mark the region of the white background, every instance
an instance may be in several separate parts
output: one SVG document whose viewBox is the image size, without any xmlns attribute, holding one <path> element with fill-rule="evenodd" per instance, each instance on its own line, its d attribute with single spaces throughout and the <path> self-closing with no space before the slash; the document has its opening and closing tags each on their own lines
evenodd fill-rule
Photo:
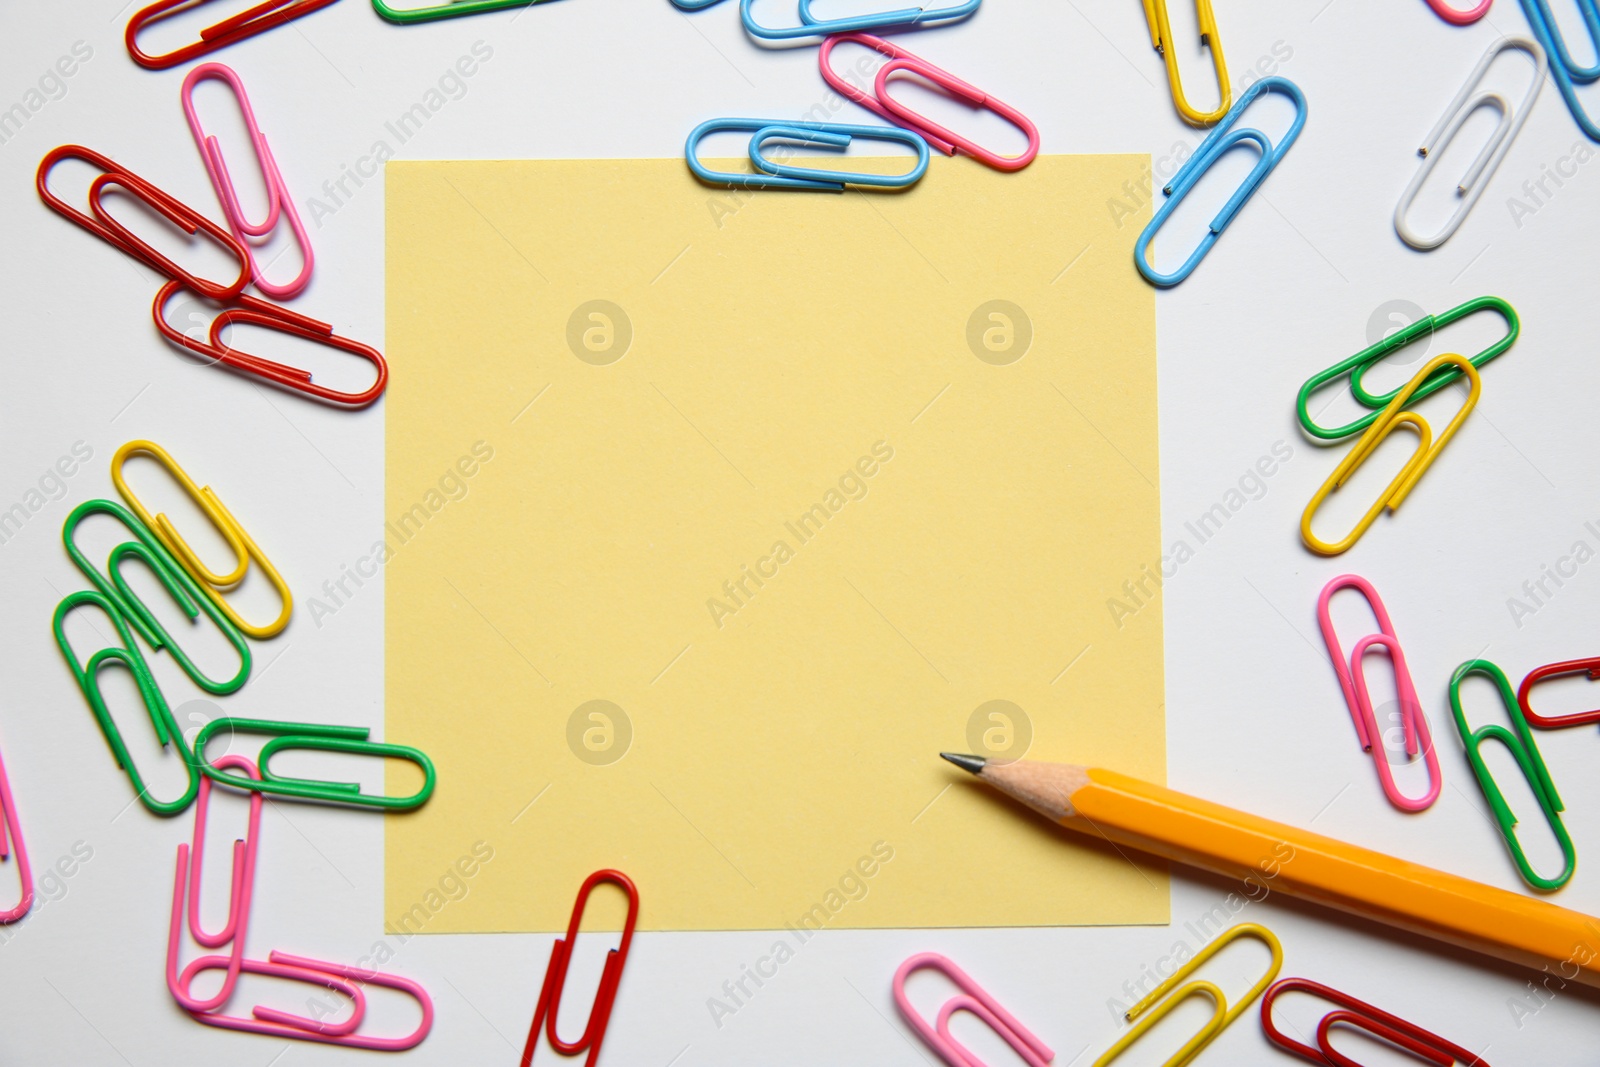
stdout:
<svg viewBox="0 0 1600 1067">
<path fill-rule="evenodd" d="M 1216 15 L 1236 86 L 1259 59 L 1300 84 L 1311 104 L 1303 137 L 1190 281 L 1158 296 L 1164 545 L 1175 541 L 1280 440 L 1293 455 L 1165 587 L 1170 778 L 1175 787 L 1510 888 L 1522 889 L 1450 725 L 1445 682 L 1458 662 L 1486 654 L 1516 682 L 1541 663 L 1593 654 L 1600 562 L 1591 562 L 1519 626 L 1506 602 L 1600 523 L 1593 317 L 1599 165 L 1586 162 L 1517 224 L 1506 199 L 1586 143 L 1551 85 L 1465 228 L 1440 251 L 1417 254 L 1395 238 L 1390 217 L 1423 137 L 1492 39 L 1529 32 L 1518 4 L 1503 0 L 1475 27 L 1448 27 L 1419 0 L 1220 0 Z M 367 550 L 383 522 L 383 407 L 339 413 L 184 360 L 158 338 L 147 317 L 157 278 L 43 208 L 30 188 L 38 158 L 61 142 L 94 146 L 214 217 L 220 217 L 176 100 L 183 71 L 145 72 L 124 54 L 118 0 L 10 0 L 0 12 L 0 108 L 16 103 L 79 40 L 94 54 L 1 150 L 6 413 L 0 427 L 0 508 L 11 507 L 79 440 L 94 457 L 0 549 L 1 738 L 37 875 L 79 847 L 93 853 L 0 940 L 0 1063 L 313 1065 L 376 1055 L 206 1029 L 174 1007 L 162 980 L 173 850 L 192 820 L 158 820 L 134 805 L 48 633 L 54 603 L 84 583 L 60 547 L 59 528 L 74 502 L 112 494 L 106 463 L 122 441 L 151 436 L 218 490 L 303 597 Z M 362 0 L 349 1 L 214 56 L 240 72 L 300 208 L 361 155 L 478 40 L 494 55 L 398 154 L 407 159 L 676 156 L 693 124 L 716 115 L 796 116 L 825 97 L 812 49 L 762 50 L 739 28 L 735 1 L 686 17 L 661 0 L 582 0 L 404 28 L 382 23 Z M 932 1059 L 895 1015 L 888 988 L 894 966 L 915 950 L 946 951 L 1057 1049 L 1057 1064 L 1088 1063 L 1121 1032 L 1106 1003 L 1167 953 L 1232 887 L 1179 872 L 1173 880 L 1173 928 L 825 932 L 719 1028 L 706 1003 L 769 947 L 770 934 L 646 934 L 634 944 L 603 1056 L 610 1065 L 918 1064 Z M 1294 391 L 1308 375 L 1369 344 L 1369 320 L 1393 299 L 1439 312 L 1482 293 L 1507 297 L 1524 319 L 1520 343 L 1486 371 L 1479 408 L 1403 508 L 1339 561 L 1310 556 L 1295 534 L 1301 508 L 1343 452 L 1313 447 L 1293 424 Z M 1134 0 L 989 0 L 970 22 L 910 37 L 910 48 L 1018 107 L 1040 124 L 1047 153 L 1168 153 L 1201 140 L 1173 111 L 1164 74 Z M 1536 1014 L 1511 1011 L 1529 975 L 1272 898 L 1241 911 L 1283 937 L 1287 974 L 1323 980 L 1440 1031 L 1495 1063 L 1586 1063 L 1600 1006 L 1570 987 Z M 1439 743 L 1444 795 L 1425 815 L 1389 808 L 1357 744 L 1314 622 L 1317 590 L 1346 569 L 1371 578 L 1390 608 Z M 251 945 L 353 962 L 382 936 L 382 819 L 306 806 L 268 806 Z M 552 941 L 543 936 L 419 936 L 387 965 L 433 992 L 438 1021 L 411 1063 L 515 1063 Z M 261 645 L 249 687 L 216 703 L 232 714 L 382 725 L 382 583 L 314 623 L 303 605 L 285 636 Z M 381 178 L 312 228 L 319 272 L 296 307 L 380 347 L 384 330 Z M 1600 846 L 1599 744 L 1591 728 L 1539 735 L 1582 858 Z M 1253 1010 L 1205 1054 L 1205 1063 L 1287 1063 L 1264 1042 Z M 213 926 L 223 907 L 224 843 L 242 824 L 243 802 L 219 800 L 205 898 Z M 1181 56 L 1196 102 L 1213 99 L 1189 4 L 1173 0 Z M 1539 862 L 1548 870 L 1553 847 L 1507 759 L 1491 754 Z M 150 660 L 186 728 L 213 713 L 163 655 Z M 579 1032 L 604 937 L 582 943 L 563 1033 Z M 236 121 L 213 85 L 200 96 L 250 192 Z M 1225 194 L 1220 173 L 1163 245 L 1191 239 Z M 1600 912 L 1600 880 L 1590 862 L 1556 898 L 1568 907 Z M 134 751 L 156 758 L 120 677 L 107 682 Z M 254 979 L 232 1001 L 304 1008 L 304 993 Z M 1478 319 L 1429 348 L 1477 352 L 1499 324 Z M 1402 434 L 1355 487 L 1368 500 L 1411 444 Z M 1491 692 L 1468 689 L 1474 724 L 1498 720 Z M 1241 990 L 1257 950 L 1241 948 L 1222 980 Z M 1547 707 L 1593 707 L 1572 687 L 1544 690 Z M 1452 389 L 1422 409 L 1440 429 L 1460 398 Z M 1582 58 L 1591 54 L 1569 4 L 1556 4 Z M 58 187 L 78 204 L 85 172 L 62 168 Z M 410 1025 L 376 994 L 373 1026 Z M 1132 1062 L 1157 1062 L 1181 1039 L 1172 1031 Z M 98 646 L 87 622 L 73 624 L 82 657 Z M 1387 388 L 1416 371 L 1420 349 L 1384 379 Z M 1519 100 L 1527 66 L 1515 60 L 1505 81 Z M 1315 1020 L 1307 1003 L 1282 1013 L 1302 1030 Z M 1370 1063 L 1401 1061 L 1347 1037 Z M 1462 174 L 1471 152 L 1455 152 L 1440 175 Z M 932 980 L 917 989 L 930 1014 L 939 994 Z M 170 27 L 149 35 L 152 49 L 178 41 Z M 1283 119 L 1263 106 L 1259 124 L 1275 134 Z M 1364 629 L 1344 611 L 1346 649 Z M 170 762 L 151 776 L 170 796 Z M 1353 513 L 1330 505 L 1324 530 Z M 763 18 L 793 17 L 767 0 Z"/>
</svg>

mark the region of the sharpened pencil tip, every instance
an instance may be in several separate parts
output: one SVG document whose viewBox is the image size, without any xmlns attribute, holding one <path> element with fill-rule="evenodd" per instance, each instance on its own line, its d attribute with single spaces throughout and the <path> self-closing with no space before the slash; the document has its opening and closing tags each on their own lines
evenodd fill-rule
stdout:
<svg viewBox="0 0 1600 1067">
<path fill-rule="evenodd" d="M 980 774 L 987 761 L 982 757 L 971 755 L 946 752 L 941 752 L 942 758 L 963 769 L 975 775 Z"/>
</svg>

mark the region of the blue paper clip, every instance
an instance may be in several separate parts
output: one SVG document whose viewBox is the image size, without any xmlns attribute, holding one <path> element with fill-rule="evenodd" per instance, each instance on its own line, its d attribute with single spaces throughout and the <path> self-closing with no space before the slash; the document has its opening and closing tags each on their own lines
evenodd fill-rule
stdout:
<svg viewBox="0 0 1600 1067">
<path fill-rule="evenodd" d="M 1547 892 L 1561 888 L 1572 878 L 1576 864 L 1575 847 L 1560 815 L 1564 808 L 1517 699 L 1501 668 L 1489 661 L 1476 658 L 1461 665 L 1453 674 L 1448 689 L 1453 716 L 1469 760 L 1513 860 L 1525 881 L 1532 887 Z M 1546 877 L 1535 872 L 1515 832 L 1517 821 L 1480 752 L 1486 740 L 1497 740 L 1516 761 L 1559 845 L 1565 863 L 1559 875 Z M 1496 686 L 1513 728 L 1509 729 L 1496 723 L 1469 730 L 1460 699 L 1461 684 L 1474 674 L 1488 678 Z"/>
<path fill-rule="evenodd" d="M 888 127 L 740 118 L 722 118 L 701 123 L 690 133 L 686 146 L 686 158 L 691 170 L 701 181 L 741 188 L 784 189 L 842 192 L 848 184 L 887 188 L 902 188 L 919 181 L 929 167 L 930 153 L 926 140 L 914 132 Z M 904 143 L 917 151 L 917 164 L 905 174 L 889 175 L 813 169 L 788 165 L 765 157 L 761 150 L 768 141 L 777 140 L 844 149 L 857 137 Z M 708 133 L 726 131 L 752 131 L 748 154 L 759 173 L 748 174 L 713 171 L 698 159 L 698 145 Z"/>
<path fill-rule="evenodd" d="M 1218 240 L 1221 234 L 1297 139 L 1306 121 L 1307 105 L 1303 93 L 1293 82 L 1281 77 L 1267 77 L 1250 86 L 1163 191 L 1168 198 L 1138 238 L 1135 248 L 1135 260 L 1138 270 L 1151 284 L 1161 287 L 1175 286 L 1187 278 Z M 1210 224 L 1209 231 L 1192 254 L 1174 273 L 1159 273 L 1148 261 L 1148 248 L 1155 234 L 1176 209 L 1179 204 L 1221 156 L 1245 141 L 1253 142 L 1262 154 L 1251 172 Z M 1295 102 L 1296 116 L 1289 129 L 1275 147 L 1266 135 L 1252 128 L 1231 129 L 1245 110 L 1261 94 L 1273 91 L 1284 93 Z"/>
<path fill-rule="evenodd" d="M 765 27 L 756 22 L 752 14 L 755 0 L 740 0 L 740 16 L 746 30 L 751 36 L 767 40 L 780 40 L 824 36 L 843 33 L 953 22 L 971 16 L 980 6 L 981 0 L 964 0 L 942 8 L 910 7 L 873 14 L 859 15 L 820 21 L 811 15 L 812 0 L 799 0 L 800 25 L 788 27 Z"/>
<path fill-rule="evenodd" d="M 671 0 L 674 6 L 681 10 L 690 11 L 698 11 L 715 5 L 722 2 L 722 0 Z"/>
<path fill-rule="evenodd" d="M 1577 124 L 1590 139 L 1600 141 L 1600 129 L 1587 114 L 1577 96 L 1576 87 L 1600 80 L 1600 59 L 1592 66 L 1581 66 L 1575 62 L 1545 0 L 1522 0 L 1523 9 L 1536 38 L 1549 57 L 1549 74 L 1564 98 Z M 1577 5 L 1596 48 L 1600 51 L 1600 9 L 1595 0 L 1577 0 Z"/>
</svg>

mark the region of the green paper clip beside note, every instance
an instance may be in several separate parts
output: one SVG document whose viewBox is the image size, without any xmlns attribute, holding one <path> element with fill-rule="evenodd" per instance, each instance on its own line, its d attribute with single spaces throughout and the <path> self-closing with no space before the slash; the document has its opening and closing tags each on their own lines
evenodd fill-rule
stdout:
<svg viewBox="0 0 1600 1067">
<path fill-rule="evenodd" d="M 224 717 L 213 721 L 201 729 L 194 742 L 194 752 L 200 771 L 218 783 L 240 790 L 273 794 L 326 803 L 364 807 L 392 811 L 410 811 L 428 801 L 436 784 L 436 772 L 432 762 L 422 751 L 406 746 L 367 741 L 370 731 L 365 728 Z M 285 750 L 313 750 L 400 759 L 415 763 L 424 774 L 424 784 L 409 797 L 392 797 L 362 793 L 358 784 L 278 776 L 269 767 L 272 755 Z M 229 774 L 214 767 L 204 756 L 207 743 L 216 732 L 225 731 L 274 735 L 260 749 L 258 760 L 260 780 Z"/>
<path fill-rule="evenodd" d="M 1548 892 L 1561 888 L 1571 879 L 1576 867 L 1575 847 L 1560 817 L 1564 808 L 1513 691 L 1502 670 L 1492 662 L 1476 658 L 1459 666 L 1451 677 L 1449 692 L 1452 712 L 1468 758 L 1520 874 L 1531 887 Z M 1480 752 L 1487 739 L 1500 742 L 1517 763 L 1559 845 L 1565 863 L 1560 873 L 1551 879 L 1535 872 L 1515 832 L 1517 821 Z M 1460 700 L 1461 684 L 1474 674 L 1486 677 L 1496 685 L 1513 729 L 1490 723 L 1470 732 Z"/>
<path fill-rule="evenodd" d="M 1504 299 L 1484 295 L 1437 315 L 1429 315 L 1308 379 L 1301 387 L 1297 399 L 1298 417 L 1304 432 L 1319 440 L 1336 441 L 1363 431 L 1373 423 L 1399 390 L 1395 389 L 1381 395 L 1375 395 L 1364 389 L 1363 378 L 1382 359 L 1403 347 L 1429 336 L 1435 331 L 1479 311 L 1494 311 L 1505 320 L 1507 331 L 1503 337 L 1469 360 L 1478 370 L 1513 346 L 1520 333 L 1520 321 L 1514 309 Z M 1330 428 L 1317 425 L 1308 411 L 1311 395 L 1330 383 L 1344 376 L 1349 376 L 1353 397 L 1372 411 L 1343 426 Z M 1461 371 L 1445 369 L 1423 384 L 1411 395 L 1411 401 L 1419 401 L 1461 378 Z"/>
</svg>

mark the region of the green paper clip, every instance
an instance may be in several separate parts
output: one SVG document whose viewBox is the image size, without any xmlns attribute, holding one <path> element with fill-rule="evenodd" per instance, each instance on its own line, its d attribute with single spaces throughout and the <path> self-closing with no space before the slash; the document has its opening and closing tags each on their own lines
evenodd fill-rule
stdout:
<svg viewBox="0 0 1600 1067">
<path fill-rule="evenodd" d="M 1560 816 L 1564 808 L 1514 693 L 1501 669 L 1491 662 L 1477 658 L 1460 665 L 1451 677 L 1449 693 L 1453 715 L 1470 763 L 1518 869 L 1527 884 L 1544 891 L 1558 890 L 1572 878 L 1576 864 L 1575 848 Z M 1559 844 L 1565 862 L 1561 874 L 1547 879 L 1534 871 L 1516 835 L 1517 818 L 1510 809 L 1480 752 L 1483 742 L 1490 739 L 1500 742 L 1517 762 Z M 1460 687 L 1465 679 L 1475 674 L 1489 678 L 1497 686 L 1513 729 L 1490 723 L 1470 732 L 1461 706 Z"/>
<path fill-rule="evenodd" d="M 1362 385 L 1364 375 L 1386 356 L 1460 319 L 1479 311 L 1490 310 L 1500 314 L 1507 324 L 1506 335 L 1470 359 L 1473 366 L 1479 369 L 1511 347 L 1520 335 L 1520 321 L 1514 309 L 1503 298 L 1484 296 L 1469 301 L 1438 315 L 1429 315 L 1308 379 L 1300 389 L 1297 400 L 1298 415 L 1301 426 L 1312 437 L 1328 441 L 1345 438 L 1368 428 L 1399 391 L 1399 387 L 1382 395 L 1372 395 Z M 1351 382 L 1351 392 L 1360 403 L 1374 410 L 1341 427 L 1327 428 L 1316 425 L 1308 411 L 1311 395 L 1330 382 L 1348 375 Z M 1459 379 L 1460 370 L 1444 369 L 1412 393 L 1412 401 L 1419 401 Z"/>
<path fill-rule="evenodd" d="M 525 8 L 548 0 L 449 0 L 445 3 L 421 8 L 396 8 L 382 0 L 373 0 L 373 7 L 380 16 L 392 22 L 403 24 L 451 18 L 485 12 L 515 8 Z"/>
<path fill-rule="evenodd" d="M 109 597 L 97 591 L 83 590 L 63 598 L 54 613 L 53 626 L 56 640 L 90 707 L 119 768 L 126 773 L 137 791 L 138 798 L 151 813 L 161 816 L 174 816 L 186 810 L 198 793 L 200 776 L 196 758 L 183 736 L 145 660 L 135 644 L 126 619 Z M 108 709 L 97 680 L 101 668 L 115 661 L 132 674 L 161 747 L 173 745 L 182 759 L 189 777 L 185 792 L 173 801 L 163 802 L 153 799 Z M 97 607 L 105 613 L 117 631 L 122 646 L 110 646 L 95 652 L 81 668 L 64 630 L 66 616 L 73 611 L 85 605 Z"/>
<path fill-rule="evenodd" d="M 206 724 L 195 738 L 194 751 L 200 771 L 216 782 L 240 790 L 275 794 L 328 803 L 397 811 L 413 810 L 428 800 L 435 786 L 436 774 L 432 761 L 421 751 L 408 746 L 369 742 L 366 728 L 223 717 Z M 283 749 L 307 749 L 409 760 L 421 768 L 425 779 L 421 788 L 409 798 L 363 794 L 358 784 L 276 776 L 269 768 L 271 757 Z M 261 747 L 257 760 L 261 780 L 228 774 L 206 761 L 204 751 L 211 736 L 220 730 L 275 735 Z"/>
<path fill-rule="evenodd" d="M 238 690 L 250 676 L 252 657 L 241 632 L 202 591 L 155 535 L 126 508 L 106 499 L 85 501 L 72 511 L 63 526 L 63 542 L 71 558 L 117 614 L 125 618 L 153 650 L 170 652 L 186 675 L 205 691 L 222 696 Z M 215 682 L 195 664 L 130 587 L 122 573 L 122 563 L 131 556 L 148 567 L 191 621 L 203 611 L 238 653 L 241 665 L 233 678 Z M 107 514 L 125 525 L 138 540 L 121 543 L 111 550 L 107 565 L 108 576 L 95 569 L 75 542 L 76 527 L 92 514 Z"/>
</svg>

